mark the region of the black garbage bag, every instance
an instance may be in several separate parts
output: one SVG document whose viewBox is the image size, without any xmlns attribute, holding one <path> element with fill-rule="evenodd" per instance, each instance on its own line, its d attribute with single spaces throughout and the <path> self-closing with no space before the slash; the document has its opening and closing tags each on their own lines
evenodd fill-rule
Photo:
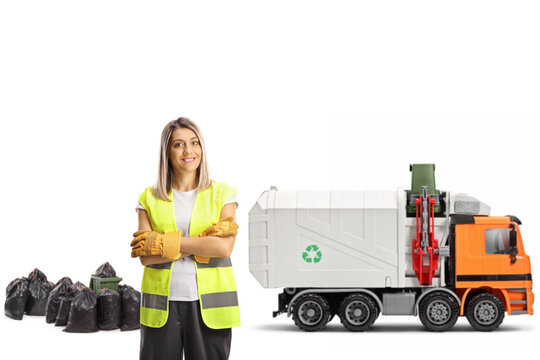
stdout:
<svg viewBox="0 0 540 360">
<path fill-rule="evenodd" d="M 113 267 L 107 262 L 103 264 L 96 270 L 96 271 L 95 275 L 101 278 L 105 278 L 116 277 L 116 273 Z"/>
<path fill-rule="evenodd" d="M 69 292 L 72 282 L 69 277 L 65 277 L 58 281 L 56 285 L 50 292 L 47 302 L 46 313 L 46 323 L 55 323 L 56 318 L 60 307 L 61 301 L 61 297 L 65 296 Z"/>
<path fill-rule="evenodd" d="M 70 287 L 66 294 L 60 297 L 60 304 L 58 312 L 55 321 L 55 326 L 67 326 L 72 301 L 76 294 L 81 290 L 85 288 L 85 285 L 80 282 L 76 282 Z"/>
<path fill-rule="evenodd" d="M 140 292 L 128 285 L 119 285 L 119 291 L 121 296 L 122 302 L 122 320 L 121 331 L 135 330 L 140 328 L 140 302 L 141 296 Z"/>
<path fill-rule="evenodd" d="M 55 322 L 55 326 L 66 326 L 69 317 L 69 313 L 71 306 L 72 301 L 75 295 L 75 292 L 69 291 L 69 292 L 65 294 L 66 295 L 60 297 L 60 303 L 58 311 L 56 317 Z"/>
<path fill-rule="evenodd" d="M 18 320 L 22 320 L 25 309 L 28 296 L 28 288 L 29 282 L 27 278 L 22 277 L 12 281 L 7 287 L 6 290 L 5 315 L 13 319 Z"/>
<path fill-rule="evenodd" d="M 109 289 L 105 289 L 98 295 L 97 306 L 97 313 L 98 327 L 102 330 L 112 330 L 120 328 L 122 324 L 122 307 L 121 298 L 119 292 Z"/>
<path fill-rule="evenodd" d="M 8 285 L 6 289 L 6 298 L 11 291 L 11 290 L 14 285 L 19 282 L 23 282 L 27 288 L 29 284 L 29 279 L 25 277 L 20 277 L 11 281 Z"/>
<path fill-rule="evenodd" d="M 30 282 L 28 287 L 29 295 L 27 299 L 26 306 L 25 310 L 27 315 L 44 316 L 46 312 L 47 302 L 49 294 L 55 284 L 46 280 L 43 282 L 39 276 L 34 276 Z"/>
<path fill-rule="evenodd" d="M 53 289 L 62 283 L 65 282 L 69 283 L 69 287 L 70 286 L 73 284 L 71 279 L 68 277 L 64 277 L 57 281 L 58 282 L 54 285 Z"/>
<path fill-rule="evenodd" d="M 38 269 L 36 267 L 28 276 L 29 281 L 32 281 L 37 279 L 41 281 L 42 282 L 47 282 L 47 278 L 45 274 Z"/>
<path fill-rule="evenodd" d="M 85 333 L 98 331 L 97 318 L 97 294 L 91 289 L 86 287 L 79 291 L 78 291 L 72 301 L 67 325 L 64 331 L 69 332 L 80 332 Z"/>
</svg>

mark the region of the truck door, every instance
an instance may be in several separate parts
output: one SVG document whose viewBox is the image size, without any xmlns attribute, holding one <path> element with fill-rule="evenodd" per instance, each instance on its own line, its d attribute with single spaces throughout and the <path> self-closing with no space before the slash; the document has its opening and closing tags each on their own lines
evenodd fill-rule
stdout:
<svg viewBox="0 0 540 360">
<path fill-rule="evenodd" d="M 518 226 L 507 217 L 492 217 L 476 216 L 473 223 L 456 226 L 455 252 L 456 274 L 456 288 L 471 288 L 488 287 L 501 289 L 530 287 L 531 279 L 530 267 L 528 257 L 524 251 Z M 512 231 L 514 231 L 516 246 L 513 251 L 512 242 Z"/>
</svg>

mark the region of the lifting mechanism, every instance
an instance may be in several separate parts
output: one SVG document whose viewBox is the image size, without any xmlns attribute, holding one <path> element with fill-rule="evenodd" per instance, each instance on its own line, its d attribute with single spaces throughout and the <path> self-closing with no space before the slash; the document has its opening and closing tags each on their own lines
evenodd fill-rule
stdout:
<svg viewBox="0 0 540 360">
<path fill-rule="evenodd" d="M 412 242 L 412 251 L 413 269 L 419 281 L 420 285 L 431 285 L 433 277 L 439 266 L 439 241 L 435 239 L 435 227 L 434 218 L 437 216 L 443 216 L 445 207 L 444 200 L 445 195 L 440 193 L 436 188 L 435 179 L 435 164 L 411 164 L 410 169 L 412 174 L 411 181 L 411 190 L 407 191 L 409 199 L 407 209 L 407 213 L 410 218 L 416 216 L 416 236 Z"/>
<path fill-rule="evenodd" d="M 436 201 L 432 196 L 428 195 L 428 186 L 422 186 L 422 196 L 415 198 L 416 214 L 416 237 L 413 241 L 412 247 L 413 269 L 421 285 L 431 285 L 432 279 L 435 273 L 438 269 L 439 251 L 438 240 L 435 239 L 434 232 L 434 209 Z"/>
</svg>

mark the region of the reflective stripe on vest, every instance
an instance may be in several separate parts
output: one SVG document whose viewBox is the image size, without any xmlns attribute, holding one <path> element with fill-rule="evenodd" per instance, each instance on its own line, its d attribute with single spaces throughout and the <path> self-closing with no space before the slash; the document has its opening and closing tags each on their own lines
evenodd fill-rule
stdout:
<svg viewBox="0 0 540 360">
<path fill-rule="evenodd" d="M 147 266 L 154 269 L 170 269 L 171 265 L 171 263 L 165 263 L 161 264 L 157 264 L 149 265 Z"/>
<path fill-rule="evenodd" d="M 210 259 L 208 263 L 198 263 L 197 265 L 199 269 L 207 268 L 224 267 L 228 267 L 232 266 L 232 264 L 230 258 L 219 258 L 215 257 L 217 258 L 210 258 Z"/>
<path fill-rule="evenodd" d="M 150 294 L 146 293 L 142 293 L 141 306 L 148 308 L 159 310 L 163 310 L 165 311 L 167 310 L 168 298 L 167 296 L 161 295 Z"/>
<path fill-rule="evenodd" d="M 230 258 L 211 258 L 208 264 L 195 262 L 198 291 L 202 318 L 207 327 L 215 329 L 228 328 L 240 325 L 238 299 L 232 265 Z M 141 305 L 141 323 L 146 326 L 153 327 L 161 327 L 166 323 L 168 316 L 168 304 L 169 288 L 172 270 L 174 263 L 164 263 L 145 267 L 141 289 L 142 294 Z M 236 194 L 236 190 L 224 183 L 212 182 L 212 187 L 197 193 L 191 216 L 189 236 L 195 236 L 203 231 L 210 225 L 219 221 L 221 210 L 225 202 Z M 177 231 L 172 200 L 172 190 L 169 195 L 170 202 L 155 198 L 149 186 L 139 197 L 139 201 L 148 213 L 153 230 L 164 233 Z"/>
<path fill-rule="evenodd" d="M 201 306 L 203 309 L 216 308 L 231 306 L 238 306 L 238 300 L 236 291 L 229 291 L 231 292 L 210 293 L 201 295 Z"/>
</svg>

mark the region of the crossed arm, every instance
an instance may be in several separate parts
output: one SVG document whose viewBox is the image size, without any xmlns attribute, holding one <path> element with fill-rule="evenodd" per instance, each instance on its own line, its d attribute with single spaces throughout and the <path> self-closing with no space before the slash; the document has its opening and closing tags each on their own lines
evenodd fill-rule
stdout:
<svg viewBox="0 0 540 360">
<path fill-rule="evenodd" d="M 181 258 L 194 254 L 207 257 L 230 257 L 232 252 L 235 240 L 234 236 L 224 238 L 212 236 L 205 237 L 182 237 L 180 247 L 182 253 Z M 140 256 L 141 264 L 145 266 L 170 262 L 172 261 L 155 254 L 155 256 Z M 148 215 L 145 210 L 140 209 L 138 212 L 138 230 L 152 230 Z M 220 219 L 231 216 L 236 220 L 236 203 L 230 203 L 223 207 L 220 215 Z"/>
</svg>

